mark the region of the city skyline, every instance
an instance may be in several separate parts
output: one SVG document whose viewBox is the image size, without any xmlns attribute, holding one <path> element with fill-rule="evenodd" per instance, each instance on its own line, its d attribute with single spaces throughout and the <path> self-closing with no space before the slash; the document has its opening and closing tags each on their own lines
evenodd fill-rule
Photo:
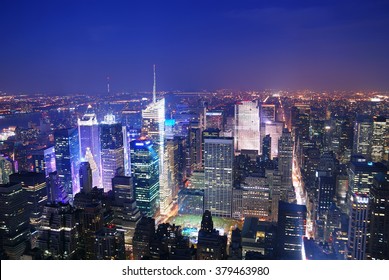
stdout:
<svg viewBox="0 0 389 280">
<path fill-rule="evenodd" d="M 0 56 L 3 67 L 0 71 L 0 90 L 14 94 L 21 93 L 67 94 L 76 93 L 96 94 L 106 92 L 107 75 L 110 80 L 111 92 L 151 91 L 152 78 L 150 74 L 152 64 L 156 64 L 161 77 L 158 81 L 158 89 L 162 91 L 182 90 L 187 91 L 214 90 L 224 88 L 243 90 L 267 88 L 279 89 L 346 90 L 389 90 L 386 50 L 389 46 L 386 35 L 389 31 L 389 5 L 383 1 L 327 1 L 323 3 L 312 3 L 308 1 L 263 1 L 259 2 L 247 0 L 238 2 L 232 1 L 188 1 L 184 3 L 177 1 L 151 1 L 139 3 L 120 1 L 113 3 L 82 1 L 53 2 L 48 1 L 13 3 L 9 1 L 4 2 L 0 14 L 0 34 L 3 39 Z"/>
<path fill-rule="evenodd" d="M 389 55 L 389 4 L 384 1 L 293 1 L 216 0 L 212 1 L 73 1 L 20 1 L 18 5 L 6 0 L 0 6 L 0 38 L 4 39 L 0 47 L 0 91 L 0 260 L 330 260 L 389 260 L 389 79 Z M 254 271 L 236 267 L 229 274 L 238 276 L 262 273 L 262 268 L 256 267 Z"/>
</svg>

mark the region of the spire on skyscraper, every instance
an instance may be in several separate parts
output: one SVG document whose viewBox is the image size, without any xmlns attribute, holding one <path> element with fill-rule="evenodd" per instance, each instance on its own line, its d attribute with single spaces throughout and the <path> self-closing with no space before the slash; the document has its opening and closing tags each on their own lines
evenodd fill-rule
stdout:
<svg viewBox="0 0 389 280">
<path fill-rule="evenodd" d="M 156 68 L 154 63 L 153 68 L 154 77 L 153 90 L 153 103 L 156 103 Z"/>
<path fill-rule="evenodd" d="M 111 81 L 109 81 L 110 79 L 108 75 L 107 77 L 107 92 L 109 96 L 110 92 L 110 86 L 109 82 Z"/>
</svg>

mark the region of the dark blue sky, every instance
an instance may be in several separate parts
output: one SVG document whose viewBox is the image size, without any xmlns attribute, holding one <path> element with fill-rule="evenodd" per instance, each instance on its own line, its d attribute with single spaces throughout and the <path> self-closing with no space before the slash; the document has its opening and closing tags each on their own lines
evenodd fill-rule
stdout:
<svg viewBox="0 0 389 280">
<path fill-rule="evenodd" d="M 193 90 L 229 88 L 236 89 L 361 89 L 389 90 L 389 1 L 359 0 L 291 1 L 209 0 L 205 1 L 167 0 L 152 1 L 144 0 L 113 1 L 49 0 L 26 1 L 2 0 L 0 4 L 0 90 L 16 93 L 93 93 L 104 92 L 106 88 L 106 75 L 110 76 L 112 91 L 150 91 L 152 87 L 152 64 L 157 64 L 158 90 Z"/>
</svg>

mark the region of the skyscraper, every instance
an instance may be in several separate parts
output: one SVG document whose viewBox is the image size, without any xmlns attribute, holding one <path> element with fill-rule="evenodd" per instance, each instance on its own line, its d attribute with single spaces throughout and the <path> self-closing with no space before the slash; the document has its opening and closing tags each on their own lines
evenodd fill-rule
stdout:
<svg viewBox="0 0 389 280">
<path fill-rule="evenodd" d="M 272 144 L 272 139 L 270 135 L 267 135 L 263 138 L 262 143 L 262 157 L 264 161 L 267 161 L 271 159 L 271 153 L 272 149 L 271 142 Z M 276 145 L 278 146 L 278 144 Z M 278 147 L 277 148 L 278 151 Z"/>
<path fill-rule="evenodd" d="M 0 184 L 5 184 L 9 183 L 9 177 L 13 172 L 13 166 L 11 161 L 9 158 L 2 156 L 0 156 Z"/>
<path fill-rule="evenodd" d="M 157 101 L 156 94 L 156 79 L 155 64 L 154 67 L 154 73 L 153 96 L 153 102 L 148 105 L 147 108 L 142 111 L 142 135 L 149 138 L 153 141 L 154 147 L 158 154 L 159 160 L 159 186 L 160 212 L 163 216 L 169 212 L 172 205 L 172 189 L 168 182 L 168 158 L 166 149 L 165 126 L 165 98 L 162 98 Z"/>
<path fill-rule="evenodd" d="M 278 221 L 278 246 L 277 244 L 278 257 L 279 259 L 290 260 L 296 260 L 302 259 L 303 247 L 303 236 L 305 235 L 306 227 L 306 223 L 307 209 L 305 205 L 300 205 L 288 203 L 281 201 L 279 202 Z"/>
<path fill-rule="evenodd" d="M 293 141 L 290 132 L 285 128 L 278 142 L 278 166 L 281 176 L 281 191 L 280 189 L 281 200 L 288 201 L 288 193 L 289 189 L 293 186 L 292 177 L 293 153 Z"/>
<path fill-rule="evenodd" d="M 27 197 L 26 193 L 22 188 L 22 183 L 10 183 L 6 184 L 0 184 L 0 250 L 4 252 L 11 259 L 18 260 L 26 248 L 30 233 L 29 230 L 29 215 L 27 207 L 26 209 L 27 201 Z"/>
<path fill-rule="evenodd" d="M 118 230 L 124 232 L 124 236 L 126 249 L 130 250 L 132 246 L 132 240 L 135 230 L 137 224 L 141 218 L 141 214 L 139 209 L 134 198 L 133 181 L 131 177 L 125 176 L 115 176 L 112 180 L 112 184 L 114 196 L 114 202 L 112 208 L 114 211 L 114 218 L 113 223 L 117 226 Z"/>
<path fill-rule="evenodd" d="M 274 104 L 261 104 L 261 123 L 274 122 L 276 121 L 276 105 Z"/>
<path fill-rule="evenodd" d="M 319 176 L 318 179 L 319 190 L 318 197 L 318 215 L 321 216 L 325 214 L 334 200 L 336 187 L 334 177 L 330 176 Z"/>
<path fill-rule="evenodd" d="M 358 115 L 355 122 L 354 127 L 354 139 L 353 154 L 358 154 L 363 156 L 370 161 L 371 158 L 371 142 L 373 130 L 373 119 L 371 116 L 363 115 Z"/>
<path fill-rule="evenodd" d="M 263 127 L 264 125 L 264 134 L 266 135 L 270 135 L 271 139 L 271 159 L 275 158 L 273 157 L 278 157 L 278 142 L 280 138 L 282 135 L 284 127 L 284 123 L 282 122 L 276 122 L 268 121 L 262 124 Z"/>
<path fill-rule="evenodd" d="M 62 185 L 70 200 L 72 200 L 74 196 L 79 190 L 79 178 L 78 180 L 79 172 L 79 141 L 78 132 L 76 128 L 72 128 L 68 129 L 64 129 L 58 130 L 54 132 L 55 145 L 56 165 L 57 173 L 58 171 L 59 183 Z"/>
<path fill-rule="evenodd" d="M 80 191 L 82 191 L 86 193 L 88 193 L 92 190 L 93 186 L 92 182 L 93 180 L 92 174 L 92 170 L 90 166 L 89 162 L 81 162 L 79 171 L 80 187 Z"/>
<path fill-rule="evenodd" d="M 45 173 L 46 177 L 48 177 L 49 173 L 56 171 L 56 161 L 54 145 L 50 147 L 41 149 L 41 150 L 34 151 L 32 152 L 32 156 L 34 172 L 41 173 L 41 172 Z"/>
<path fill-rule="evenodd" d="M 95 233 L 95 241 L 96 239 L 95 245 L 96 251 L 95 255 L 98 260 L 125 260 L 125 249 L 124 234 L 115 227 L 117 226 L 110 224 L 104 227 L 100 230 Z"/>
<path fill-rule="evenodd" d="M 86 112 L 82 117 L 78 119 L 78 127 L 80 147 L 80 157 L 83 161 L 87 160 L 89 162 L 92 169 L 92 174 L 93 186 L 101 187 L 101 171 L 100 173 L 101 156 L 99 136 L 99 127 L 96 114 L 93 110 L 91 105 L 89 105 Z M 86 154 L 90 152 L 90 155 Z"/>
<path fill-rule="evenodd" d="M 358 161 L 356 160 L 352 160 L 349 165 L 347 170 L 349 178 L 349 189 L 354 192 L 359 193 L 363 193 L 368 194 L 372 185 L 373 179 L 376 175 L 380 173 L 384 174 L 387 172 L 387 168 L 384 164 L 380 162 L 376 163 L 367 161 L 362 158 L 362 159 Z"/>
<path fill-rule="evenodd" d="M 155 234 L 155 220 L 150 217 L 142 217 L 136 227 L 133 239 L 133 254 L 135 260 L 139 260 L 146 259 L 150 257 L 150 244 Z"/>
<path fill-rule="evenodd" d="M 46 203 L 48 199 L 47 192 L 46 178 L 44 173 L 25 172 L 21 173 L 15 173 L 10 176 L 10 183 L 21 183 L 23 188 L 27 194 L 28 206 L 28 210 L 30 214 L 30 224 L 35 226 L 39 225 L 42 214 L 43 208 Z"/>
<path fill-rule="evenodd" d="M 207 129 L 209 128 L 218 129 L 222 131 L 224 130 L 224 112 L 221 110 L 214 110 L 212 111 L 207 111 L 205 117 L 205 121 L 206 125 L 205 128 Z"/>
<path fill-rule="evenodd" d="M 223 236 L 219 235 L 219 231 L 215 230 L 213 224 L 212 216 L 210 211 L 206 210 L 203 215 L 201 223 L 201 228 L 198 235 L 197 254 L 197 260 L 222 260 L 227 258 L 227 235 Z"/>
<path fill-rule="evenodd" d="M 131 166 L 134 189 L 134 197 L 140 210 L 144 215 L 152 217 L 155 215 L 158 210 L 159 202 L 159 169 L 159 160 L 157 152 L 155 151 L 151 140 L 135 140 L 131 142 Z"/>
<path fill-rule="evenodd" d="M 232 209 L 231 205 L 232 201 L 233 176 L 234 154 L 234 145 L 233 138 L 229 137 L 221 137 L 217 138 L 204 138 L 204 167 L 205 177 L 204 181 L 205 197 L 205 209 L 213 212 L 214 216 L 231 217 L 232 213 Z"/>
<path fill-rule="evenodd" d="M 69 204 L 55 203 L 47 203 L 43 210 L 42 221 L 38 230 L 39 234 L 37 245 L 44 253 L 44 258 L 55 259 L 71 259 L 76 252 L 77 246 L 77 234 L 75 215 L 74 209 Z"/>
<path fill-rule="evenodd" d="M 368 195 L 365 194 L 351 193 L 349 204 L 349 222 L 348 235 L 347 254 L 347 258 L 353 260 L 362 260 L 366 259 L 366 244 L 368 239 L 367 232 L 368 227 L 369 199 Z"/>
<path fill-rule="evenodd" d="M 369 210 L 370 222 L 369 226 L 369 230 L 370 236 L 368 242 L 368 254 L 370 259 L 389 260 L 389 182 L 388 177 L 383 174 L 378 174 L 373 180 L 372 189 L 371 187 L 369 201 L 370 201 Z"/>
<path fill-rule="evenodd" d="M 109 192 L 112 188 L 112 178 L 118 175 L 122 175 L 124 171 L 124 149 L 123 142 L 122 125 L 116 121 L 115 116 L 111 114 L 107 114 L 104 118 L 104 121 L 100 125 L 101 154 L 102 181 L 104 192 Z"/>
<path fill-rule="evenodd" d="M 383 160 L 384 159 L 385 151 L 385 138 L 389 133 L 389 118 L 381 116 L 378 116 L 373 118 L 372 138 L 370 142 L 371 144 L 371 160 L 374 162 L 379 162 Z"/>
<path fill-rule="evenodd" d="M 247 150 L 256 150 L 260 155 L 261 151 L 260 125 L 258 101 L 242 101 L 235 104 L 235 147 L 236 151 Z"/>
</svg>

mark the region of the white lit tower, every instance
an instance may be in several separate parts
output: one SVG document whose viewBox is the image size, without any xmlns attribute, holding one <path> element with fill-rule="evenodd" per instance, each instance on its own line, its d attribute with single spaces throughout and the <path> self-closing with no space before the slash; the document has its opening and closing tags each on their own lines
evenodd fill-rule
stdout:
<svg viewBox="0 0 389 280">
<path fill-rule="evenodd" d="M 256 150 L 260 155 L 261 151 L 260 122 L 259 106 L 257 101 L 240 101 L 235 106 L 235 149 L 238 153 L 242 150 Z"/>
<path fill-rule="evenodd" d="M 165 130 L 165 99 L 163 98 L 157 100 L 156 95 L 156 79 L 155 64 L 154 67 L 153 101 L 142 112 L 142 136 L 150 138 L 155 145 L 155 150 L 158 151 L 159 161 L 159 184 L 160 200 L 159 202 L 161 215 L 166 215 L 170 210 L 172 202 L 172 190 L 168 181 L 168 159 L 166 147 Z"/>
<path fill-rule="evenodd" d="M 108 113 L 104 118 L 100 125 L 101 156 L 102 184 L 105 192 L 112 190 L 112 178 L 118 175 L 124 175 L 124 151 L 123 140 L 122 125 L 118 122 L 113 114 Z"/>
<path fill-rule="evenodd" d="M 93 110 L 91 105 L 89 105 L 86 112 L 82 117 L 78 119 L 78 126 L 80 149 L 80 153 L 81 161 L 88 161 L 92 169 L 92 178 L 93 186 L 102 187 L 100 168 L 101 160 L 101 153 L 99 133 L 99 126 L 95 112 Z"/>
</svg>

